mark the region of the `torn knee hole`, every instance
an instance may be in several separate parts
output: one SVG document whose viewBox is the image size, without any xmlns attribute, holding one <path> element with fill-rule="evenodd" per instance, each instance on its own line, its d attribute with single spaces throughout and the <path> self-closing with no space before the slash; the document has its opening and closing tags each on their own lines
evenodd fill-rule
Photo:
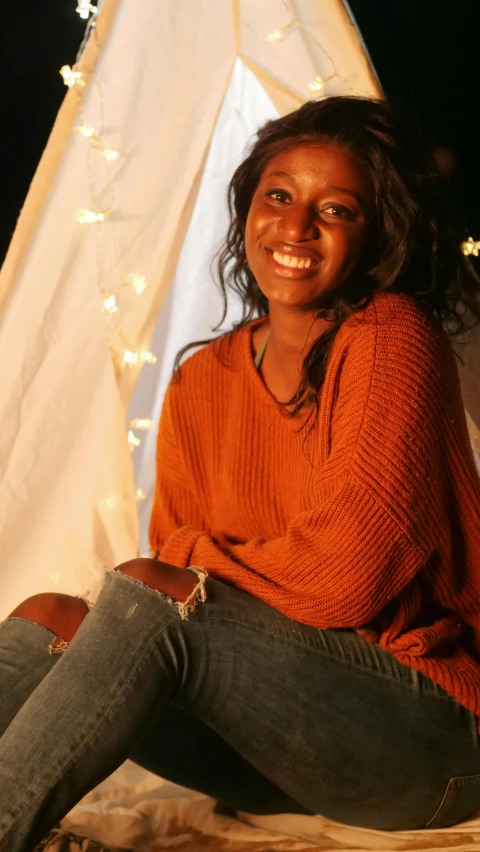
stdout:
<svg viewBox="0 0 480 852">
<path fill-rule="evenodd" d="M 187 570 L 195 575 L 197 581 L 192 587 L 189 582 L 190 591 L 183 593 L 187 596 L 180 600 L 176 589 L 174 599 L 171 591 L 172 581 L 168 582 L 160 573 L 151 575 L 146 571 L 138 570 L 136 565 L 126 563 L 113 569 L 127 575 L 132 580 L 156 594 L 171 606 L 176 607 L 182 620 L 187 620 L 189 613 L 194 611 L 199 603 L 204 603 L 207 598 L 205 584 L 208 574 L 206 570 L 198 566 L 188 566 Z M 129 609 L 128 616 L 132 616 L 137 606 L 136 602 Z M 183 574 L 184 569 L 174 569 Z"/>
<path fill-rule="evenodd" d="M 60 637 L 56 637 L 48 647 L 50 655 L 63 653 L 68 647 L 70 643 Z"/>
</svg>

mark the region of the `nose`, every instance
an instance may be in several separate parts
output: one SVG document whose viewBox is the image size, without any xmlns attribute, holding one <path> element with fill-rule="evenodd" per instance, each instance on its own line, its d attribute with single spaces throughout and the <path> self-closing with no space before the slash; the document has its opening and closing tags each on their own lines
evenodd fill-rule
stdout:
<svg viewBox="0 0 480 852">
<path fill-rule="evenodd" d="M 315 220 L 315 213 L 306 207 L 298 205 L 292 205 L 289 207 L 285 207 L 280 218 L 277 222 L 277 229 L 280 235 L 286 239 L 293 242 L 298 242 L 318 239 L 320 233 L 319 228 Z"/>
</svg>

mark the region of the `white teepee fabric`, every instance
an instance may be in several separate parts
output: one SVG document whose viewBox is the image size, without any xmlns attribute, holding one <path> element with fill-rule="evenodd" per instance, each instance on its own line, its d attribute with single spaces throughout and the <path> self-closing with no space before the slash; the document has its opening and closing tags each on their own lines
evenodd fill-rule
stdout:
<svg viewBox="0 0 480 852">
<path fill-rule="evenodd" d="M 125 414 L 140 368 L 117 370 L 123 349 L 139 350 L 148 347 L 156 325 L 157 371 L 146 365 L 131 417 L 157 416 L 173 355 L 185 340 L 202 337 L 218 319 L 217 297 L 206 268 L 207 255 L 215 249 L 227 226 L 222 191 L 247 141 L 258 125 L 277 111 L 286 113 L 314 94 L 307 85 L 317 77 L 330 78 L 327 91 L 377 94 L 378 88 L 354 26 L 340 0 L 302 0 L 294 5 L 297 24 L 282 42 L 268 42 L 267 34 L 290 23 L 287 5 L 280 0 L 166 0 L 162 1 L 105 0 L 96 26 L 77 68 L 84 73 L 86 85 L 69 90 L 24 206 L 0 280 L 0 360 L 2 364 L 0 467 L 0 539 L 2 551 L 1 618 L 28 595 L 53 589 L 81 595 L 99 584 L 105 570 L 138 553 L 139 535 L 133 469 L 126 437 Z M 102 142 L 121 154 L 108 168 L 101 154 L 73 129 L 82 124 L 103 128 Z M 152 436 L 148 436 L 138 462 L 139 485 L 152 489 Z M 145 274 L 150 286 L 140 297 L 121 285 L 129 273 Z M 103 223 L 80 225 L 75 218 L 80 208 L 108 211 Z M 120 310 L 113 320 L 102 312 L 101 294 L 116 294 Z M 187 238 L 184 242 L 203 174 L 202 192 Z M 173 289 L 163 312 L 159 313 L 170 290 L 182 245 L 183 249 Z M 218 132 L 204 167 L 214 129 L 221 110 Z"/>
</svg>

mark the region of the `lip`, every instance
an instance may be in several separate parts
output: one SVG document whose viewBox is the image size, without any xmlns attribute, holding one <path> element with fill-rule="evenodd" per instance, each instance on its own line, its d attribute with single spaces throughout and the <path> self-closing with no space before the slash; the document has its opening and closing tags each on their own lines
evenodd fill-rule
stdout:
<svg viewBox="0 0 480 852">
<path fill-rule="evenodd" d="M 305 249 L 301 254 L 291 250 L 288 252 L 275 248 L 267 247 L 265 250 L 267 261 L 272 268 L 276 275 L 286 278 L 295 279 L 302 279 L 314 276 L 317 272 L 319 265 L 318 255 L 314 256 L 309 253 L 305 253 Z M 309 258 L 312 260 L 312 264 L 309 268 L 287 267 L 277 263 L 273 257 L 274 250 L 281 254 L 289 254 L 296 257 Z"/>
</svg>

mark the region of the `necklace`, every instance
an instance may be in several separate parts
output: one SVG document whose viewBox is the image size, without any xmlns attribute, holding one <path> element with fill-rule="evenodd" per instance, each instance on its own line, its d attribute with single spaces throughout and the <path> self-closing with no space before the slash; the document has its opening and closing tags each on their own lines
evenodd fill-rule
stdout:
<svg viewBox="0 0 480 852">
<path fill-rule="evenodd" d="M 254 361 L 255 367 L 259 370 L 264 354 L 269 337 L 271 329 L 269 329 L 263 340 L 259 350 L 256 355 Z"/>
</svg>

